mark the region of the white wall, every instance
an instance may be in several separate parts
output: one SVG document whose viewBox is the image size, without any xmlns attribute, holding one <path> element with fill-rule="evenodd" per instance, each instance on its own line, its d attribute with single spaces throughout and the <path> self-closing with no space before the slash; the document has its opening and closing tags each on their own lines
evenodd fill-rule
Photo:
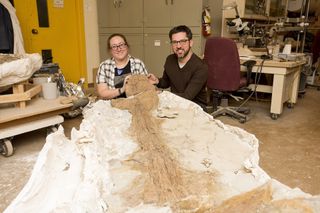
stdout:
<svg viewBox="0 0 320 213">
<path fill-rule="evenodd" d="M 95 78 L 96 77 L 92 76 L 92 69 L 99 66 L 100 62 L 99 47 L 99 43 L 98 38 L 99 40 L 98 31 L 97 5 L 96 0 L 83 0 L 84 9 L 84 13 L 85 35 L 86 50 L 87 72 L 87 77 L 86 82 L 91 83 L 95 82 Z"/>
</svg>

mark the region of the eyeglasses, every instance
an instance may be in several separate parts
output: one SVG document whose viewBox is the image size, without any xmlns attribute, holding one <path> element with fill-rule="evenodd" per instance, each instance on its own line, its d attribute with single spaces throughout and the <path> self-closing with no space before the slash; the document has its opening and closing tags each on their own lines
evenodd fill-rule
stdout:
<svg viewBox="0 0 320 213">
<path fill-rule="evenodd" d="M 186 43 L 190 40 L 188 39 L 181 39 L 183 40 L 175 41 L 176 40 L 171 41 L 171 43 L 173 46 L 177 46 L 178 44 L 182 45 L 186 45 Z"/>
<path fill-rule="evenodd" d="M 119 47 L 119 49 L 123 49 L 127 47 L 127 44 L 125 43 L 121 43 L 117 45 L 112 45 L 111 48 L 113 50 L 117 50 Z"/>
</svg>

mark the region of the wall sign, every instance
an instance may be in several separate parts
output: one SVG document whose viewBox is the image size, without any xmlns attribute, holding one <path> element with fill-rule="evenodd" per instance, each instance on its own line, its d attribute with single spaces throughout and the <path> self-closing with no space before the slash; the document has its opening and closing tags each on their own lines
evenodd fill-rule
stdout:
<svg viewBox="0 0 320 213">
<path fill-rule="evenodd" d="M 53 7 L 58 8 L 63 8 L 64 6 L 64 0 L 53 0 Z"/>
</svg>

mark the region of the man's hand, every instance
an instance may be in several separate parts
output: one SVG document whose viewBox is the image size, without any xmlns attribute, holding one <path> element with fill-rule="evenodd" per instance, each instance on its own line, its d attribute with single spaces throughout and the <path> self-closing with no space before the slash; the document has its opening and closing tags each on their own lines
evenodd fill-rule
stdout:
<svg viewBox="0 0 320 213">
<path fill-rule="evenodd" d="M 158 84 L 159 83 L 159 79 L 153 74 L 148 74 L 148 77 L 147 75 L 149 83 L 155 85 L 153 84 Z"/>
</svg>

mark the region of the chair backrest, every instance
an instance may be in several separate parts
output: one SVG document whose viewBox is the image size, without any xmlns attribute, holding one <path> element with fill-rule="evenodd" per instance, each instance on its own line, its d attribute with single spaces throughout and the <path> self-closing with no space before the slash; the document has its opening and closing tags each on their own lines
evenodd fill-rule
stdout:
<svg viewBox="0 0 320 213">
<path fill-rule="evenodd" d="M 206 40 L 204 55 L 204 60 L 208 66 L 208 75 L 207 86 L 209 89 L 213 89 L 221 91 L 236 91 L 240 86 L 240 62 L 238 50 L 235 42 L 229 38 L 217 37 L 211 37 Z"/>
</svg>

